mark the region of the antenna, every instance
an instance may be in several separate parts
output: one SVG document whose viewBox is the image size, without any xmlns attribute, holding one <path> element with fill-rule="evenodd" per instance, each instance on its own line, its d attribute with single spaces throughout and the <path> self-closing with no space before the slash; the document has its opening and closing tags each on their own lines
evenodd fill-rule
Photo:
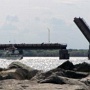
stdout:
<svg viewBox="0 0 90 90">
<path fill-rule="evenodd" d="M 9 45 L 11 42 L 12 41 L 9 41 Z"/>
<path fill-rule="evenodd" d="M 48 27 L 48 43 L 50 43 L 50 29 Z"/>
</svg>

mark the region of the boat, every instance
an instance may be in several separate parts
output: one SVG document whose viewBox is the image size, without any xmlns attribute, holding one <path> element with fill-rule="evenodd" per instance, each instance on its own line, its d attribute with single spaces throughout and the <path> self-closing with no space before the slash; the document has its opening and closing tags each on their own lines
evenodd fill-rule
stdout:
<svg viewBox="0 0 90 90">
<path fill-rule="evenodd" d="M 11 47 L 4 49 L 4 53 L 2 54 L 0 58 L 2 59 L 13 60 L 19 60 L 23 59 L 23 56 L 17 48 L 16 49 L 14 45 L 11 46 Z"/>
</svg>

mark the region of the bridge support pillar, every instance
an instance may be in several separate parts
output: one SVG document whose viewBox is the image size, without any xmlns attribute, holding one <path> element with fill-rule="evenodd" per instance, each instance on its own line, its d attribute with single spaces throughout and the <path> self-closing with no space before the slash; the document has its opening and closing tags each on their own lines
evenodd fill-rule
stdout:
<svg viewBox="0 0 90 90">
<path fill-rule="evenodd" d="M 67 49 L 63 49 L 59 50 L 59 59 L 69 59 L 69 54 Z"/>
<path fill-rule="evenodd" d="M 90 43 L 89 45 L 88 56 L 89 61 L 90 59 Z"/>
</svg>

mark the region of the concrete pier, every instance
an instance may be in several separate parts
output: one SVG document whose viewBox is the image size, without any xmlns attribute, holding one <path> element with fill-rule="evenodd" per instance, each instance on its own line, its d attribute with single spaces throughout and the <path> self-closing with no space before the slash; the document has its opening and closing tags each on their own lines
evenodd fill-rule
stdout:
<svg viewBox="0 0 90 90">
<path fill-rule="evenodd" d="M 60 49 L 59 52 L 59 59 L 69 59 L 69 54 L 67 49 Z"/>
</svg>

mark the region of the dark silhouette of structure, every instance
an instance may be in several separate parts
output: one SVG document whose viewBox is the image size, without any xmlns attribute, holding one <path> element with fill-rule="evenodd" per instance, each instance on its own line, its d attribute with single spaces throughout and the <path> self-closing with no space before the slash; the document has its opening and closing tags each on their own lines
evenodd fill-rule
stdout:
<svg viewBox="0 0 90 90">
<path fill-rule="evenodd" d="M 89 46 L 88 55 L 88 59 L 90 59 L 90 29 L 86 22 L 85 23 L 84 19 L 79 17 L 80 18 L 76 18 L 75 16 L 74 21 L 75 23 L 83 34 L 88 41 L 89 42 Z"/>
<path fill-rule="evenodd" d="M 59 49 L 59 58 L 62 59 L 69 59 L 69 56 L 67 48 L 66 50 L 67 45 L 65 45 L 57 43 L 48 43 L 46 44 L 43 43 L 39 44 L 0 44 L 0 50 L 4 50 L 6 48 L 10 47 L 12 45 L 16 47 L 14 48 L 16 48 L 20 51 L 18 52 L 23 54 L 23 50 L 25 50 L 32 49 L 30 50 L 35 49 L 45 49 L 43 50 L 51 49 L 49 50 L 55 49 Z"/>
</svg>

